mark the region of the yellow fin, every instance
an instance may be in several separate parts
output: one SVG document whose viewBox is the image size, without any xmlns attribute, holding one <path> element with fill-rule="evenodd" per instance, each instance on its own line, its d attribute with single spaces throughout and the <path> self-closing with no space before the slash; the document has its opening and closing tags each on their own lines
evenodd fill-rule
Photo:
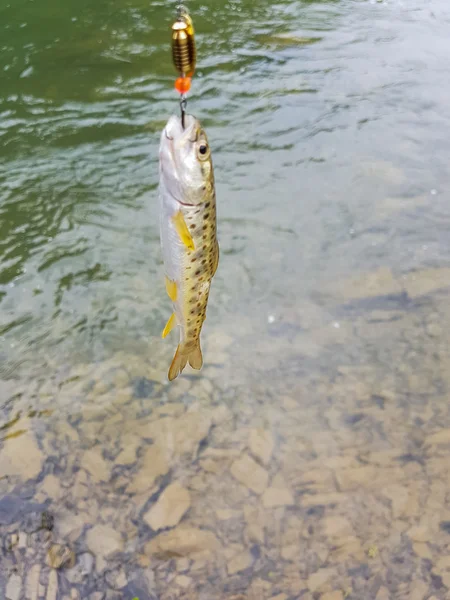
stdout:
<svg viewBox="0 0 450 600">
<path fill-rule="evenodd" d="M 180 349 L 180 344 L 178 346 L 171 364 L 168 373 L 168 379 L 171 381 L 175 379 L 179 374 L 181 374 L 186 365 L 187 361 L 187 355 L 181 354 Z"/>
<path fill-rule="evenodd" d="M 164 329 L 162 333 L 162 338 L 165 338 L 170 332 L 173 328 L 174 327 L 176 318 L 175 317 L 175 313 L 172 313 L 172 314 L 168 320 Z"/>
<path fill-rule="evenodd" d="M 186 247 L 190 250 L 195 250 L 194 242 L 186 224 L 183 214 L 180 209 L 172 218 L 175 228 L 181 240 Z"/>
<path fill-rule="evenodd" d="M 165 284 L 167 293 L 172 302 L 176 302 L 177 296 L 177 287 L 176 282 L 171 280 L 166 276 L 165 277 Z"/>
<path fill-rule="evenodd" d="M 200 370 L 203 364 L 203 360 L 202 355 L 200 344 L 200 340 L 198 338 L 196 345 L 189 355 L 188 356 L 188 360 L 191 367 L 197 370 Z"/>
</svg>

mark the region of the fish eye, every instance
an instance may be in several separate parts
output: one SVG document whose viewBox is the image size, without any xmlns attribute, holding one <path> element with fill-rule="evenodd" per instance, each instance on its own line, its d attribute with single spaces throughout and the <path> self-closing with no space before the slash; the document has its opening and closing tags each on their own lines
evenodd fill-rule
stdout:
<svg viewBox="0 0 450 600">
<path fill-rule="evenodd" d="M 204 161 L 208 159 L 209 155 L 209 147 L 207 143 L 203 140 L 202 140 L 197 149 L 198 155 L 199 160 Z"/>
</svg>

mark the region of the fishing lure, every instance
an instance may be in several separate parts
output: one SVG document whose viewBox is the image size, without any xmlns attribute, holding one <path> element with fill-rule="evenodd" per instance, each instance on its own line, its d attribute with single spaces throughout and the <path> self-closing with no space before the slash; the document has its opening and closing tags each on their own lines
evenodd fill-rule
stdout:
<svg viewBox="0 0 450 600">
<path fill-rule="evenodd" d="M 190 91 L 192 77 L 195 71 L 196 63 L 196 49 L 193 22 L 186 8 L 181 4 L 177 10 L 177 18 L 172 27 L 172 56 L 174 65 L 179 75 L 175 82 L 175 88 L 180 94 L 181 123 L 184 130 L 186 107 L 187 102 L 186 95 Z"/>
</svg>

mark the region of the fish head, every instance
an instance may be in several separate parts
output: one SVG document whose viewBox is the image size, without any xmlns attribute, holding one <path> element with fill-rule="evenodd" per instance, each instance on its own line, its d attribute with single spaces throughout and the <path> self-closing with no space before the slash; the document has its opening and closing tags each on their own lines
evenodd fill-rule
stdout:
<svg viewBox="0 0 450 600">
<path fill-rule="evenodd" d="M 182 204 L 191 205 L 198 205 L 207 201 L 213 186 L 213 169 L 210 148 L 206 134 L 199 121 L 191 115 L 185 115 L 185 129 L 183 129 L 180 117 L 174 116 L 170 117 L 161 135 L 160 150 L 160 178 L 162 183 L 171 196 Z"/>
</svg>

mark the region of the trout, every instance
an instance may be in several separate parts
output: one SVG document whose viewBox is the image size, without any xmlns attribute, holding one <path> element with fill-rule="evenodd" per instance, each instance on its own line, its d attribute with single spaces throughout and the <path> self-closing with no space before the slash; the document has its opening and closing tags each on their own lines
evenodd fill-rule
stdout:
<svg viewBox="0 0 450 600">
<path fill-rule="evenodd" d="M 211 282 L 217 268 L 219 259 L 219 248 L 216 233 L 216 202 L 213 167 L 210 148 L 206 134 L 198 120 L 190 115 L 186 115 L 184 130 L 179 117 L 171 115 L 161 135 L 159 158 L 160 239 L 164 264 L 166 290 L 173 306 L 173 311 L 162 333 L 164 339 L 175 326 L 179 326 L 180 340 L 168 372 L 168 379 L 172 382 L 182 372 L 188 362 L 192 368 L 199 370 L 203 363 L 200 341 L 200 334 L 205 318 Z"/>
</svg>

